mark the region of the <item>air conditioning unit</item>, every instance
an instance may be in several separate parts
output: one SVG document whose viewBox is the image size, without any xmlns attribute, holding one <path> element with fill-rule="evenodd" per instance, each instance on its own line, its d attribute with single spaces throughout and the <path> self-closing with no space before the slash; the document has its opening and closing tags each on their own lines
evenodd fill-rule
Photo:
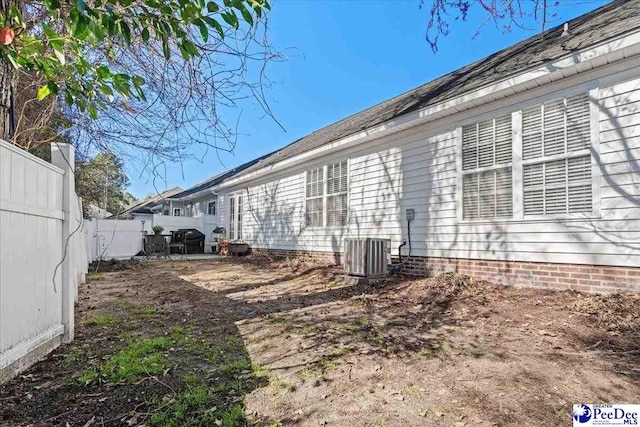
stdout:
<svg viewBox="0 0 640 427">
<path fill-rule="evenodd" d="M 373 278 L 385 276 L 388 272 L 388 266 L 391 262 L 391 239 L 367 238 L 346 238 L 344 245 L 344 265 L 345 273 L 349 275 L 361 276 L 369 278 Z"/>
</svg>

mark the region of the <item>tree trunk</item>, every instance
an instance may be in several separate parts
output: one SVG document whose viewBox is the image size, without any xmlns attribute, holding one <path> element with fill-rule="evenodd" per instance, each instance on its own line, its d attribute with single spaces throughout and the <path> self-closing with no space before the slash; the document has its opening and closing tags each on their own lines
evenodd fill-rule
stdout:
<svg viewBox="0 0 640 427">
<path fill-rule="evenodd" d="M 13 126 L 12 119 L 12 97 L 15 82 L 14 77 L 14 70 L 10 63 L 4 59 L 0 59 L 0 139 L 10 141 Z M 0 11 L 5 17 L 5 22 L 7 22 L 10 6 L 12 0 L 0 0 Z"/>
</svg>

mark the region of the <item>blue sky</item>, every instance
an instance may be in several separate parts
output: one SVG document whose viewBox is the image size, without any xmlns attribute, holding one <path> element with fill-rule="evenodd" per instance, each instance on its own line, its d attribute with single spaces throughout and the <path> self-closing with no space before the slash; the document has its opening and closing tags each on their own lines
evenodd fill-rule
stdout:
<svg viewBox="0 0 640 427">
<path fill-rule="evenodd" d="M 419 8 L 420 0 L 354 0 L 348 1 L 326 0 L 273 0 L 269 24 L 271 44 L 280 49 L 291 47 L 288 61 L 271 65 L 269 75 L 276 83 L 268 95 L 271 109 L 286 131 L 282 130 L 271 118 L 266 117 L 257 106 L 243 109 L 237 144 L 233 153 L 216 152 L 196 153 L 201 160 L 191 160 L 182 164 L 166 165 L 166 176 L 164 182 L 156 180 L 158 190 L 178 186 L 186 188 L 215 174 L 277 149 L 313 131 L 429 81 L 535 34 L 535 30 L 514 29 L 511 33 L 503 33 L 491 25 L 485 25 L 477 37 L 473 37 L 485 15 L 472 12 L 467 22 L 454 22 L 449 36 L 441 40 L 438 53 L 434 54 L 424 38 L 430 0 L 426 0 L 423 9 Z M 562 0 L 554 26 L 605 4 L 607 0 Z M 138 198 L 155 193 L 149 177 L 136 170 L 135 165 L 127 165 L 131 184 L 128 190 Z"/>
</svg>

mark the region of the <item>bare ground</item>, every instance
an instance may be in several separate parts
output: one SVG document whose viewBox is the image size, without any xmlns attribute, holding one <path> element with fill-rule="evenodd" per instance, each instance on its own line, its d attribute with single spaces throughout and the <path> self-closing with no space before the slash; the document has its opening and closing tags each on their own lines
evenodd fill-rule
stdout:
<svg viewBox="0 0 640 427">
<path fill-rule="evenodd" d="M 347 285 L 333 280 L 334 268 L 297 261 L 274 262 L 258 258 L 240 261 L 152 262 L 121 271 L 92 276 L 94 280 L 81 288 L 76 341 L 61 348 L 16 379 L 0 387 L 0 424 L 49 426 L 168 425 L 321 425 L 372 426 L 376 425 L 483 426 L 565 426 L 571 423 L 571 404 L 583 402 L 640 403 L 640 296 L 591 296 L 573 292 L 559 292 L 501 287 L 454 275 L 428 279 L 399 278 L 368 286 Z"/>
</svg>

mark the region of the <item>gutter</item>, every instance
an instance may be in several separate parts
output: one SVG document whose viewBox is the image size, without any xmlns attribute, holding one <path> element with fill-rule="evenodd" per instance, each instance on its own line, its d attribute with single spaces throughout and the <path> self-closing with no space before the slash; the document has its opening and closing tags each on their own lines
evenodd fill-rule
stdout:
<svg viewBox="0 0 640 427">
<path fill-rule="evenodd" d="M 587 49 L 570 53 L 565 57 L 472 91 L 451 99 L 395 118 L 377 126 L 323 145 L 252 172 L 227 180 L 210 188 L 212 192 L 234 186 L 278 172 L 292 165 L 298 164 L 302 161 L 308 161 L 344 148 L 351 147 L 394 133 L 484 105 L 503 98 L 540 86 L 575 75 L 640 54 L 640 30 Z"/>
<path fill-rule="evenodd" d="M 167 198 L 166 200 L 171 201 L 188 201 L 199 197 L 202 196 L 210 194 L 214 196 L 216 195 L 216 192 L 212 189 L 215 187 L 210 187 L 205 189 L 204 189 L 186 196 L 178 198 L 172 197 Z"/>
</svg>

